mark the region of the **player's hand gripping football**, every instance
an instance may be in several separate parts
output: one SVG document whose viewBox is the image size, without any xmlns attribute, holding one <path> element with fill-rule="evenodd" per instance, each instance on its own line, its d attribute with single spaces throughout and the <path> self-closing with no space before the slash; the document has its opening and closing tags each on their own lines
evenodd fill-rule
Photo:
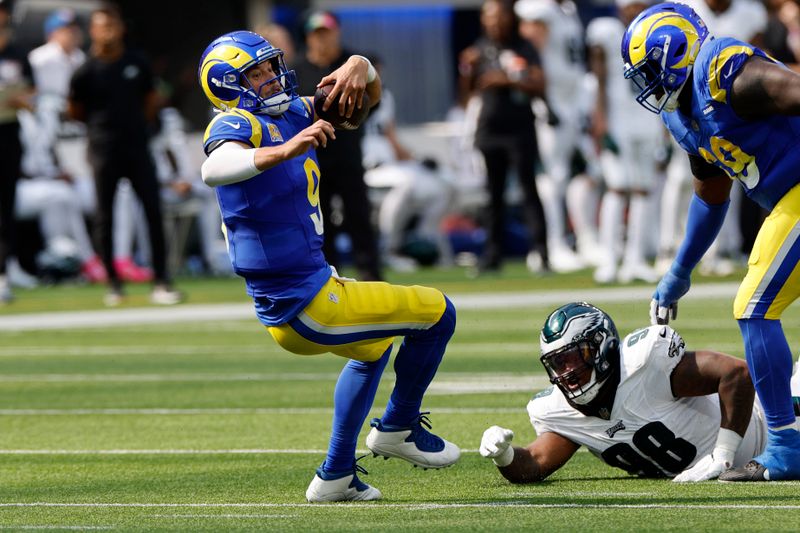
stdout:
<svg viewBox="0 0 800 533">
<path fill-rule="evenodd" d="M 673 482 L 696 482 L 715 479 L 723 472 L 732 467 L 732 461 L 727 458 L 721 457 L 716 457 L 713 453 L 703 457 L 692 467 L 682 472 L 673 478 Z"/>
<path fill-rule="evenodd" d="M 493 459 L 497 466 L 506 466 L 513 461 L 514 453 L 511 445 L 514 435 L 513 431 L 499 426 L 493 426 L 485 430 L 481 442 L 479 450 L 480 454 L 484 457 Z"/>
<path fill-rule="evenodd" d="M 687 293 L 690 287 L 690 273 L 681 272 L 681 269 L 671 268 L 661 279 L 654 293 L 650 306 L 650 321 L 652 325 L 657 325 L 668 324 L 670 319 L 677 319 L 677 303 L 680 298 Z"/>
<path fill-rule="evenodd" d="M 356 107 L 361 108 L 363 104 L 362 97 L 366 89 L 368 65 L 363 59 L 353 56 L 339 68 L 322 78 L 317 87 L 322 87 L 330 83 L 336 84 L 328 94 L 326 103 L 322 106 L 325 111 L 339 96 L 339 113 L 349 118 Z"/>
<path fill-rule="evenodd" d="M 322 120 L 318 120 L 310 126 L 302 130 L 283 145 L 286 152 L 285 159 L 290 159 L 303 154 L 311 148 L 325 147 L 329 138 L 334 139 L 336 138 L 333 126 L 329 122 Z"/>
</svg>

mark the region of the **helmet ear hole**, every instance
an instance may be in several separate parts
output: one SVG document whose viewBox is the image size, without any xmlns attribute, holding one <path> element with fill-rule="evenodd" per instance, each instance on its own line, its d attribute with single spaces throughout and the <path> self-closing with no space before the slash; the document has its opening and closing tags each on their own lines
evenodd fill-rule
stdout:
<svg viewBox="0 0 800 533">
<path fill-rule="evenodd" d="M 682 42 L 677 48 L 675 52 L 676 57 L 682 57 L 686 49 L 686 43 Z"/>
</svg>

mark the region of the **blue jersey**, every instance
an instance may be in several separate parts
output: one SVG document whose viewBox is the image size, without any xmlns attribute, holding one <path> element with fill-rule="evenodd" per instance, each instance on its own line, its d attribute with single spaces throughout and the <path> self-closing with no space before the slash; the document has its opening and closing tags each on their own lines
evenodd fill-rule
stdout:
<svg viewBox="0 0 800 533">
<path fill-rule="evenodd" d="M 661 113 L 662 118 L 677 142 L 689 153 L 700 157 L 722 170 L 731 178 L 740 182 L 746 195 L 769 211 L 800 179 L 800 117 L 776 115 L 760 120 L 744 120 L 734 112 L 730 103 L 730 91 L 734 80 L 747 60 L 753 55 L 774 61 L 762 51 L 746 43 L 730 38 L 718 38 L 706 41 L 702 46 L 695 62 L 691 87 L 692 95 L 691 116 L 687 117 L 679 111 Z"/>
<path fill-rule="evenodd" d="M 248 292 L 256 301 L 259 318 L 267 325 L 279 325 L 293 318 L 307 305 L 329 278 L 332 272 L 322 253 L 323 223 L 319 200 L 320 172 L 315 151 L 311 149 L 304 154 L 281 163 L 243 182 L 215 187 L 224 225 L 230 258 L 235 272 L 245 278 Z M 293 100 L 286 112 L 279 116 L 255 114 L 240 110 L 221 113 L 209 124 L 204 137 L 204 148 L 207 153 L 222 141 L 239 141 L 254 147 L 277 146 L 290 139 L 313 122 L 313 108 L 308 98 Z"/>
</svg>

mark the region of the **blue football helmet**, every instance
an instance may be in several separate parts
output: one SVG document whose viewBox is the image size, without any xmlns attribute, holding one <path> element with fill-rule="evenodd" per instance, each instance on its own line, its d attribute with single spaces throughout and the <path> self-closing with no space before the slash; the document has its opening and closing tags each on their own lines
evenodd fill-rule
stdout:
<svg viewBox="0 0 800 533">
<path fill-rule="evenodd" d="M 616 386 L 616 383 L 609 380 L 614 370 L 614 365 L 619 365 L 619 337 L 616 326 L 610 316 L 598 308 L 585 302 L 573 302 L 560 307 L 552 312 L 547 318 L 540 334 L 541 361 L 547 372 L 551 382 L 559 387 L 569 401 L 581 405 L 587 405 L 596 398 L 605 385 Z"/>
<path fill-rule="evenodd" d="M 221 36 L 213 41 L 206 49 L 202 55 L 198 72 L 200 84 L 206 96 L 215 108 L 225 111 L 237 108 L 256 113 L 265 113 L 278 116 L 288 109 L 290 102 L 298 97 L 295 71 L 288 70 L 283 59 L 283 52 L 256 33 L 245 31 L 235 31 Z M 266 81 L 257 87 L 253 87 L 244 74 L 249 68 L 269 60 L 276 76 Z M 261 89 L 275 81 L 279 82 L 283 90 L 266 98 L 260 97 Z"/>
<path fill-rule="evenodd" d="M 710 34 L 706 25 L 693 9 L 686 5 L 677 3 L 662 3 L 646 9 L 633 20 L 626 30 L 621 45 L 621 53 L 625 68 L 624 77 L 632 81 L 638 93 L 637 102 L 650 111 L 658 114 L 663 110 L 669 112 L 677 109 L 679 96 L 687 81 L 691 79 L 692 67 L 702 44 Z"/>
</svg>

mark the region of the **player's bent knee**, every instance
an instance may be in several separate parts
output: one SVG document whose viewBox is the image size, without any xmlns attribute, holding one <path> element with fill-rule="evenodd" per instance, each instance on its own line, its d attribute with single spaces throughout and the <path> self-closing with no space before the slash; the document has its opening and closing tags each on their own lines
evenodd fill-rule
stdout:
<svg viewBox="0 0 800 533">
<path fill-rule="evenodd" d="M 425 332 L 428 335 L 444 336 L 448 338 L 452 336 L 455 330 L 456 322 L 456 310 L 451 300 L 444 295 L 442 295 L 444 299 L 445 308 L 439 320 L 430 328 Z"/>
<path fill-rule="evenodd" d="M 455 330 L 457 319 L 456 317 L 457 315 L 455 307 L 451 300 L 444 294 L 445 304 L 446 304 L 444 313 L 440 319 L 439 323 L 445 325 L 444 327 L 452 334 Z"/>
</svg>

